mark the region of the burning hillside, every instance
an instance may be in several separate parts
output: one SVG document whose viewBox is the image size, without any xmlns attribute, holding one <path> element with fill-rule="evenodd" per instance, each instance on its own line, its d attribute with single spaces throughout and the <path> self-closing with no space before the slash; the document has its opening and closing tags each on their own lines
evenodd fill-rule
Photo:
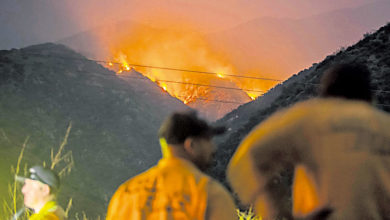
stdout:
<svg viewBox="0 0 390 220">
<path fill-rule="evenodd" d="M 143 1 L 138 1 L 136 7 L 121 3 L 118 10 L 114 10 L 111 5 L 104 5 L 105 16 L 99 16 L 95 15 L 96 10 L 80 10 L 77 22 L 84 23 L 94 23 L 101 26 L 73 36 L 61 42 L 90 58 L 96 58 L 118 62 L 122 66 L 114 65 L 110 67 L 118 72 L 133 68 L 153 80 L 173 96 L 178 98 L 189 105 L 202 99 L 211 100 L 217 100 L 213 93 L 217 88 L 210 84 L 211 80 L 218 86 L 225 83 L 221 81 L 231 82 L 233 87 L 242 89 L 244 91 L 218 89 L 221 93 L 242 92 L 253 99 L 262 94 L 262 90 L 267 90 L 275 85 L 278 81 L 267 81 L 250 78 L 226 77 L 226 75 L 234 75 L 285 79 L 292 74 L 320 60 L 328 54 L 359 39 L 363 34 L 388 20 L 388 1 L 381 1 L 359 8 L 353 8 L 297 19 L 273 17 L 263 17 L 234 24 L 230 22 L 222 22 L 228 18 L 237 21 L 233 16 L 229 15 L 222 16 L 214 11 L 210 14 L 205 7 L 193 7 L 198 3 L 188 4 L 181 1 L 177 8 L 174 4 Z M 202 74 L 191 72 L 170 71 L 166 69 L 150 68 L 144 68 L 130 64 L 162 67 L 211 72 L 216 74 Z M 248 96 L 241 100 L 228 100 L 226 96 L 221 99 L 225 101 L 232 101 L 240 103 L 247 102 Z M 205 84 L 210 86 L 200 86 L 195 84 Z M 148 6 L 140 7 L 141 2 Z M 119 22 L 115 19 L 126 19 Z M 120 18 L 119 14 L 127 16 Z M 209 109 L 199 109 L 205 111 Z"/>
<path fill-rule="evenodd" d="M 276 81 L 267 81 L 244 77 L 236 69 L 226 54 L 219 52 L 198 32 L 191 29 L 191 25 L 183 24 L 181 30 L 175 29 L 158 29 L 132 23 L 120 23 L 116 26 L 105 27 L 94 31 L 94 35 L 98 36 L 100 47 L 105 53 L 96 56 L 109 61 L 105 66 L 115 71 L 120 75 L 125 75 L 129 71 L 133 69 L 147 77 L 158 85 L 172 96 L 178 98 L 184 103 L 199 110 L 204 116 L 214 120 L 242 104 L 253 100 L 275 85 Z M 217 113 L 212 109 L 217 109 Z"/>
</svg>

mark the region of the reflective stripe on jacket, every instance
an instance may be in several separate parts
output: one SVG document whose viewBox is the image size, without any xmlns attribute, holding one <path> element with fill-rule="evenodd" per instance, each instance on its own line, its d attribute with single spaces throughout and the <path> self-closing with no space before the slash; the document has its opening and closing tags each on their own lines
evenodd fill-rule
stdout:
<svg viewBox="0 0 390 220">
<path fill-rule="evenodd" d="M 65 214 L 62 208 L 60 206 L 59 207 L 55 201 L 48 201 L 44 206 L 39 212 L 34 214 L 30 216 L 29 220 L 65 220 Z"/>
</svg>

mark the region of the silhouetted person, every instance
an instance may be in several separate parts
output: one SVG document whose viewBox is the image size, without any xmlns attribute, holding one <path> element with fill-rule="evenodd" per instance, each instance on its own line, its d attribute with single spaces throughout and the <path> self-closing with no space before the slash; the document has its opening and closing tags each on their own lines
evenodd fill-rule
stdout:
<svg viewBox="0 0 390 220">
<path fill-rule="evenodd" d="M 29 220 L 62 220 L 66 219 L 64 211 L 55 201 L 56 197 L 56 192 L 58 191 L 60 184 L 60 180 L 57 174 L 53 171 L 47 168 L 40 166 L 35 166 L 29 169 L 30 173 L 28 177 L 21 177 L 17 176 L 17 180 L 23 182 L 22 192 L 24 197 L 24 205 L 28 208 L 32 209 L 34 213 L 30 216 Z"/>
<path fill-rule="evenodd" d="M 230 195 L 222 185 L 202 172 L 210 164 L 213 155 L 216 149 L 212 141 L 213 136 L 223 133 L 224 129 L 219 127 L 213 127 L 197 117 L 195 113 L 174 113 L 164 121 L 159 131 L 160 142 L 162 147 L 163 157 L 156 166 L 122 184 L 115 193 L 110 202 L 107 215 L 107 220 L 120 220 L 124 219 L 141 220 L 198 220 L 202 219 L 213 220 L 226 220 L 237 219 L 236 210 L 234 203 Z"/>
<path fill-rule="evenodd" d="M 228 177 L 234 190 L 243 202 L 253 204 L 257 213 L 267 219 L 271 219 L 281 211 L 272 190 L 279 186 L 274 183 L 280 173 L 289 170 L 295 170 L 292 188 L 292 213 L 295 218 L 308 219 L 371 219 L 390 219 L 390 115 L 375 108 L 371 104 L 370 72 L 364 65 L 340 64 L 324 73 L 321 83 L 320 97 L 298 103 L 291 107 L 276 113 L 256 127 L 242 142 L 232 158 L 228 167 Z"/>
</svg>

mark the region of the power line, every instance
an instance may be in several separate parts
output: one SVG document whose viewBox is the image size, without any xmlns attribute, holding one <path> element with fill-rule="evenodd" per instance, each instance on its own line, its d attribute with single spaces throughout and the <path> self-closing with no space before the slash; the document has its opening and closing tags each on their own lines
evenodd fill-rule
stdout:
<svg viewBox="0 0 390 220">
<path fill-rule="evenodd" d="M 204 84 L 191 83 L 183 82 L 174 81 L 166 80 L 155 80 L 158 81 L 171 83 L 182 84 L 186 84 L 198 86 L 212 87 L 215 88 L 228 89 L 233 90 L 246 91 L 257 92 L 264 93 L 267 91 L 261 90 L 257 90 L 243 89 L 231 87 L 217 86 L 212 85 L 214 86 L 212 86 Z"/>
<path fill-rule="evenodd" d="M 233 90 L 243 91 L 247 91 L 256 92 L 264 94 L 268 90 L 258 90 L 244 89 L 232 87 L 228 87 L 213 85 L 202 84 L 185 82 L 168 80 L 161 79 L 163 80 L 157 79 L 156 82 L 163 82 L 177 84 L 181 84 L 199 86 L 217 88 Z M 134 77 L 123 75 L 117 75 L 120 77 L 133 78 L 138 79 L 140 79 L 151 80 L 147 78 Z"/>
<path fill-rule="evenodd" d="M 187 84 L 200 86 L 204 86 L 220 88 L 227 89 L 235 89 L 240 90 L 242 89 L 230 87 L 222 87 L 210 85 L 198 84 L 182 82 L 177 81 L 163 80 L 157 80 L 155 81 L 169 82 L 183 84 Z M 245 104 L 249 102 L 238 102 L 227 100 L 219 100 L 200 98 L 201 97 L 196 97 L 196 99 L 201 100 L 208 101 L 225 103 L 232 104 Z M 104 76 L 117 77 L 121 77 L 133 79 L 146 80 L 150 80 L 149 78 L 145 77 L 138 77 L 126 75 L 121 74 L 123 75 L 106 75 Z M 180 96 L 182 95 L 174 96 L 172 95 L 168 92 L 164 90 L 167 93 L 172 97 L 174 98 L 183 97 L 181 98 L 186 98 L 189 96 Z M 244 90 L 247 91 L 252 91 L 263 92 L 262 96 L 263 95 L 267 92 L 268 92 L 268 90 L 264 91 L 265 90 Z M 390 105 L 376 103 L 375 105 L 385 106 L 386 107 L 390 107 Z M 385 92 L 389 92 L 390 94 L 390 91 L 380 90 L 371 90 L 374 91 Z M 86 71 L 82 71 L 87 73 L 89 73 Z"/>
<path fill-rule="evenodd" d="M 128 64 L 129 66 L 133 66 L 147 68 L 158 69 L 174 71 L 186 72 L 197 73 L 213 75 L 219 76 L 217 75 L 221 73 L 219 73 L 204 71 L 200 71 L 184 69 L 173 68 L 165 67 L 154 66 L 148 65 L 132 64 Z M 257 77 L 245 76 L 229 74 L 223 74 L 223 76 L 239 78 L 243 78 L 252 79 L 261 80 L 274 81 L 281 82 L 284 80 L 275 79 L 271 78 Z M 101 62 L 108 63 L 110 62 L 104 61 L 97 61 L 95 62 Z M 120 64 L 121 66 L 121 63 L 114 63 L 116 64 Z"/>
<path fill-rule="evenodd" d="M 199 100 L 209 101 L 216 102 L 228 103 L 233 104 L 244 104 L 248 102 L 238 102 L 226 100 L 219 100 L 213 99 L 209 99 L 197 97 L 194 99 Z M 176 97 L 181 97 L 185 98 L 188 96 L 178 96 Z"/>
<path fill-rule="evenodd" d="M 158 69 L 174 71 L 185 72 L 196 73 L 213 75 L 218 76 L 220 73 L 205 71 L 201 71 L 185 69 L 166 67 L 156 66 L 150 65 L 132 64 L 128 64 L 128 66 L 132 66 L 145 68 Z M 63 59 L 76 60 L 80 60 L 93 61 L 93 62 L 109 64 L 110 63 L 120 65 L 123 63 L 108 61 L 91 59 L 87 58 L 78 58 L 53 55 L 46 55 L 30 53 L 25 53 L 25 54 L 37 56 L 54 57 Z M 272 81 L 281 82 L 285 80 L 271 78 L 263 77 L 258 77 L 246 76 L 230 74 L 222 74 L 222 75 L 230 77 L 241 78 L 253 79 L 260 80 Z"/>
<path fill-rule="evenodd" d="M 130 64 L 127 65 L 129 66 L 133 66 L 147 68 L 161 69 L 168 70 L 186 72 L 196 73 L 209 74 L 214 75 L 218 77 L 219 73 L 204 71 L 200 71 L 183 69 L 166 67 L 162 67 L 150 65 Z M 74 60 L 91 61 L 93 62 L 109 64 L 110 63 L 120 65 L 123 63 L 100 60 L 90 59 L 83 57 L 85 58 L 80 58 L 52 55 L 47 55 L 31 53 L 23 53 L 25 54 L 37 56 L 51 57 L 55 57 L 57 58 Z M 279 79 L 270 78 L 262 77 L 257 77 L 245 76 L 229 74 L 224 74 L 222 75 L 227 76 L 239 78 L 243 78 L 261 80 L 275 81 L 279 82 L 283 82 L 285 80 Z M 318 86 L 320 85 L 319 83 L 299 82 L 296 83 L 301 84 Z M 370 90 L 373 91 L 382 93 L 390 93 L 390 91 L 382 90 Z M 240 90 L 258 92 L 268 92 L 268 90 L 265 91 L 255 90 L 240 89 Z M 214 87 L 219 88 L 216 86 L 211 86 L 209 87 Z M 175 83 L 180 83 L 177 81 L 175 81 Z M 164 81 L 162 80 L 157 80 L 160 81 Z M 185 84 L 184 81 L 183 84 Z M 203 85 L 206 86 L 208 85 Z"/>
<path fill-rule="evenodd" d="M 269 90 L 258 90 L 244 89 L 233 87 L 227 87 L 214 85 L 210 84 L 211 85 L 203 84 L 193 83 L 178 81 L 167 80 L 161 79 L 163 80 L 157 79 L 156 82 L 162 82 L 178 84 L 182 84 L 189 85 L 209 87 L 216 88 L 234 90 L 243 91 L 247 91 L 261 93 L 263 94 L 267 92 Z M 145 77 L 146 78 L 136 77 L 131 76 L 120 74 L 122 75 L 106 75 L 109 76 L 134 79 L 145 80 L 150 80 L 149 78 Z"/>
<path fill-rule="evenodd" d="M 155 80 L 158 81 L 171 83 L 184 84 L 199 86 L 202 86 L 216 88 L 227 89 L 243 91 L 261 92 L 263 94 L 268 91 L 264 90 L 255 90 L 243 89 L 231 87 L 227 87 L 211 85 L 201 84 L 192 83 L 176 81 L 168 80 Z M 145 77 L 139 77 L 126 75 L 120 74 L 122 75 L 110 75 L 106 74 L 102 76 L 104 76 L 119 78 L 117 77 L 123 78 L 127 78 L 139 80 L 144 80 L 151 81 L 149 78 Z M 207 101 L 217 102 L 233 104 L 244 104 L 248 102 L 238 102 L 227 100 L 218 100 L 201 98 L 199 97 L 194 98 L 197 99 Z M 189 96 L 183 96 L 171 95 L 169 92 L 165 91 L 167 93 L 168 93 L 171 97 L 176 98 L 180 97 L 185 98 Z M 81 71 L 80 72 L 89 73 L 93 73 L 95 72 Z M 101 86 L 106 88 L 108 87 L 106 86 Z"/>
<path fill-rule="evenodd" d="M 238 90 L 257 92 L 262 92 L 260 93 L 264 94 L 269 90 L 255 90 L 243 89 L 231 87 L 227 87 L 211 85 L 200 84 L 184 82 L 168 80 L 155 80 L 158 81 L 171 83 L 184 84 L 199 86 L 205 86 L 215 88 Z M 108 64 L 109 63 L 114 63 L 120 65 L 123 63 L 107 61 L 90 59 L 86 58 L 81 58 L 69 57 L 53 55 L 48 55 L 29 53 L 23 53 L 30 55 L 48 57 L 54 57 L 64 59 L 75 60 L 88 61 Z M 209 72 L 205 71 L 200 71 L 180 69 L 175 68 L 161 67 L 153 66 L 149 65 L 127 64 L 130 66 L 135 66 L 148 68 L 152 68 L 170 70 L 186 72 L 199 73 L 218 75 L 218 73 Z M 244 76 L 224 74 L 222 75 L 226 76 L 255 79 L 260 80 L 283 81 L 278 79 L 264 78 Z M 230 103 L 243 104 L 245 103 L 240 102 L 228 101 L 222 100 L 212 100 L 204 99 L 210 101 Z M 150 79 L 138 77 L 127 76 L 123 75 L 119 75 L 121 77 L 131 78 L 145 80 L 150 80 Z M 317 86 L 321 84 L 313 83 L 297 82 L 302 84 L 315 85 Z M 370 90 L 377 92 L 390 93 L 390 91 L 382 90 Z M 118 75 L 105 75 L 108 76 L 117 77 Z M 387 106 L 389 105 L 379 104 L 378 105 Z"/>
<path fill-rule="evenodd" d="M 193 83 L 178 81 L 167 80 L 161 79 L 163 80 L 154 80 L 156 81 L 172 83 L 181 84 L 185 84 L 198 86 L 202 86 L 216 88 L 226 89 L 244 91 L 255 92 L 264 94 L 268 92 L 270 90 L 258 90 L 244 89 L 232 87 L 226 87 L 214 85 L 201 84 Z M 145 76 L 145 78 L 137 77 L 130 76 L 122 74 L 118 74 L 120 75 L 112 75 L 113 77 L 120 76 L 118 77 L 131 78 L 145 80 L 151 80 Z M 305 83 L 303 82 L 298 84 L 304 84 L 317 86 L 321 85 L 318 83 Z M 370 90 L 373 91 L 377 92 L 382 93 L 380 92 L 386 93 L 390 93 L 390 91 L 382 90 Z M 123 71 L 126 72 L 128 71 Z"/>
<path fill-rule="evenodd" d="M 208 99 L 199 97 L 197 97 L 194 99 L 200 100 L 216 102 L 232 104 L 245 104 L 250 102 L 238 102 L 227 100 Z M 117 78 L 118 76 L 128 78 L 142 80 L 151 80 L 145 77 L 138 77 L 122 75 L 106 75 L 108 74 L 102 76 L 116 77 Z M 174 98 L 183 97 L 181 98 L 185 98 L 188 96 L 172 96 L 169 92 L 165 91 L 167 93 L 172 97 Z M 377 103 L 374 105 L 381 106 L 390 107 L 390 105 Z M 81 72 L 88 73 L 92 73 L 94 72 L 82 71 Z M 109 88 L 106 86 L 102 86 L 100 87 Z M 183 83 L 181 82 L 176 82 L 179 83 Z M 212 87 L 214 86 L 209 86 Z M 173 82 L 175 82 L 174 80 Z M 188 84 L 190 84 L 189 82 Z M 234 89 L 236 89 L 235 87 Z"/>
<path fill-rule="evenodd" d="M 199 100 L 207 101 L 224 103 L 231 104 L 238 104 L 240 105 L 248 103 L 255 100 L 253 100 L 246 102 L 239 102 L 228 100 L 210 99 L 203 98 L 199 97 L 196 97 L 194 101 Z M 121 75 L 105 75 L 103 76 L 115 77 L 119 76 L 120 77 L 124 77 L 132 79 L 145 80 L 151 80 L 145 77 L 137 77 Z M 172 95 L 167 91 L 166 91 L 161 88 L 164 92 L 169 94 L 172 98 L 179 98 L 179 97 L 183 98 L 187 98 L 189 96 L 177 95 Z M 390 104 L 385 104 L 375 103 L 376 106 L 381 106 L 390 107 Z M 81 72 L 88 73 L 93 73 L 91 72 L 83 71 Z M 102 86 L 100 87 L 109 88 L 106 86 Z M 182 82 L 177 82 L 180 83 Z M 82 85 L 84 84 L 79 84 Z M 209 86 L 212 87 L 214 86 Z"/>
<path fill-rule="evenodd" d="M 196 97 L 193 99 L 198 100 L 208 101 L 217 102 L 231 104 L 244 104 L 250 102 L 239 102 L 228 100 L 210 99 L 203 98 L 199 97 Z M 188 98 L 188 96 L 178 95 L 173 95 L 167 91 L 162 88 L 160 89 L 162 90 L 166 93 L 173 98 Z M 128 77 L 121 75 L 118 77 L 124 77 L 133 79 L 144 80 L 151 80 L 147 78 L 136 77 L 128 76 Z M 115 78 L 115 75 L 105 75 L 108 76 L 114 76 Z M 106 86 L 102 86 L 100 87 L 109 88 Z M 211 87 L 215 87 L 213 86 L 208 86 Z M 230 88 L 233 89 L 237 89 L 235 88 Z M 182 82 L 177 82 L 180 83 Z M 85 70 L 84 72 L 86 72 Z M 253 101 L 252 99 L 251 101 Z M 184 102 L 183 100 L 182 102 Z"/>
<path fill-rule="evenodd" d="M 245 104 L 250 102 L 237 102 L 229 100 L 223 100 L 209 99 L 197 97 L 195 99 L 197 100 L 201 100 L 208 101 L 226 103 L 231 104 Z M 124 75 L 105 75 L 103 76 L 116 77 L 123 77 L 132 79 L 145 80 L 150 80 L 149 78 L 145 77 L 139 77 Z M 183 84 L 197 85 L 199 84 L 188 83 L 181 82 L 177 81 L 161 80 L 155 80 L 158 81 L 171 82 Z M 172 95 L 168 92 L 164 90 L 164 92 L 168 93 L 171 97 L 176 98 L 180 97 L 182 98 L 186 98 L 189 96 L 176 95 Z M 385 104 L 375 103 L 375 105 L 380 106 L 390 107 L 390 105 Z M 206 85 L 200 84 L 202 86 L 206 86 L 219 88 L 218 86 Z M 233 88 L 227 87 L 225 88 L 227 89 L 236 89 L 238 88 Z M 82 71 L 83 72 L 87 73 L 91 73 L 92 72 Z M 390 92 L 390 91 L 383 91 L 386 92 Z M 375 91 L 379 91 L 377 90 L 372 90 Z M 106 88 L 108 87 L 104 86 L 102 87 L 106 87 Z M 265 93 L 261 94 L 264 95 Z M 252 91 L 257 91 L 255 90 L 254 90 Z M 250 101 L 255 101 L 253 100 L 252 100 Z M 226 87 L 221 87 L 224 88 Z"/>
<path fill-rule="evenodd" d="M 224 87 L 216 86 L 201 84 L 188 83 L 175 81 L 165 80 L 157 80 L 155 81 L 167 82 L 183 84 L 187 84 L 191 85 L 202 86 L 212 87 L 226 89 L 240 90 L 241 91 L 242 89 L 230 87 Z M 222 100 L 206 99 L 198 97 L 194 98 L 197 99 L 207 101 L 220 102 L 225 103 L 240 104 L 244 104 L 248 102 L 238 102 L 227 100 Z M 134 79 L 147 80 L 151 80 L 147 78 L 145 78 L 128 76 L 124 75 L 119 75 L 119 77 L 124 77 Z M 186 98 L 189 96 L 175 95 L 173 96 L 168 92 L 164 90 L 166 92 L 172 96 L 172 97 L 177 97 Z M 263 92 L 264 95 L 264 91 L 256 90 L 244 90 L 246 91 Z"/>
</svg>

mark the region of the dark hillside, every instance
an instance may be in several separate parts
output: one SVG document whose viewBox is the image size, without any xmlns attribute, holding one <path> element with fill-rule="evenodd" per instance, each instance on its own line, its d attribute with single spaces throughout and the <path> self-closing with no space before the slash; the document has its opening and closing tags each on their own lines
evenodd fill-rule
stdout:
<svg viewBox="0 0 390 220">
<path fill-rule="evenodd" d="M 66 149 L 72 151 L 75 165 L 69 176 L 65 177 L 60 199 L 61 204 L 65 206 L 69 198 L 73 198 L 73 208 L 71 214 L 84 211 L 90 219 L 96 219 L 97 215 L 104 216 L 107 204 L 113 192 L 123 181 L 153 165 L 161 156 L 157 137 L 157 131 L 163 119 L 173 110 L 188 109 L 183 103 L 164 92 L 152 82 L 135 71 L 121 77 L 94 62 L 88 60 L 64 46 L 52 44 L 43 44 L 16 50 L 0 51 L 0 152 L 1 156 L 0 173 L 7 177 L 0 185 L 0 194 L 5 195 L 8 181 L 13 179 L 8 175 L 11 164 L 15 165 L 23 142 L 28 135 L 30 138 L 22 164 L 28 163 L 28 165 L 40 164 L 44 161 L 49 162 L 51 148 L 58 148 L 64 137 L 68 123 L 73 122 Z"/>
<path fill-rule="evenodd" d="M 241 141 L 254 127 L 276 111 L 289 106 L 297 102 L 316 96 L 319 81 L 323 72 L 335 63 L 347 61 L 367 64 L 373 74 L 373 92 L 376 98 L 376 107 L 388 112 L 390 112 L 390 24 L 387 24 L 374 33 L 364 36 L 364 38 L 354 45 L 345 49 L 341 49 L 336 53 L 327 57 L 325 60 L 318 64 L 313 64 L 313 66 L 293 76 L 284 82 L 276 86 L 263 96 L 252 102 L 244 105 L 231 112 L 217 122 L 228 126 L 228 134 L 217 140 L 219 148 L 216 157 L 216 164 L 210 171 L 211 174 L 221 181 L 225 181 L 225 170 L 228 162 Z"/>
</svg>

